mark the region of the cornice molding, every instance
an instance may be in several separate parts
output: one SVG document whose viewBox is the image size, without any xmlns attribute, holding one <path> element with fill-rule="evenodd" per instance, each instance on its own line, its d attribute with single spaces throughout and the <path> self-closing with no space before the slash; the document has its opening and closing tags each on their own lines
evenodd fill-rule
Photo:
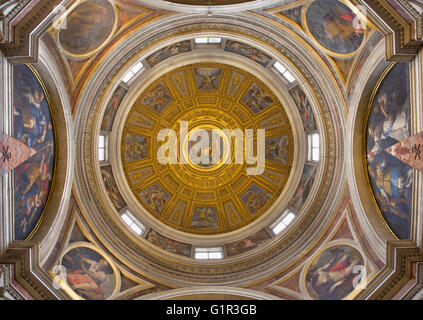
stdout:
<svg viewBox="0 0 423 320">
<path fill-rule="evenodd" d="M 12 0 L 3 2 L 0 6 L 0 49 L 5 55 L 11 63 L 27 63 L 37 61 L 38 51 L 38 40 L 44 31 L 47 24 L 46 19 L 62 1 L 58 0 Z"/>
<path fill-rule="evenodd" d="M 3 268 L 3 273 L 5 281 L 2 286 L 5 294 L 6 291 L 16 299 L 56 300 L 70 299 L 61 291 L 55 290 L 53 286 L 53 280 L 47 272 L 43 270 L 39 264 L 39 258 L 38 245 L 35 243 L 16 241 L 10 245 L 4 254 L 0 256 L 0 268 Z"/>
<path fill-rule="evenodd" d="M 86 207 L 82 209 L 85 218 L 110 251 L 130 266 L 163 281 L 183 286 L 195 282 L 203 285 L 210 284 L 250 285 L 272 275 L 288 263 L 292 263 L 291 257 L 306 252 L 312 241 L 303 234 L 319 235 L 336 208 L 337 200 L 342 194 L 345 177 L 344 166 L 338 164 L 343 161 L 343 124 L 345 117 L 342 113 L 343 108 L 336 108 L 345 103 L 337 90 L 332 89 L 333 83 L 327 76 L 326 69 L 316 68 L 315 58 L 310 58 L 314 51 L 308 52 L 295 41 L 282 32 L 263 24 L 259 24 L 244 16 L 214 16 L 210 18 L 194 15 L 189 17 L 182 15 L 162 22 L 154 29 L 138 34 L 132 39 L 126 41 L 127 51 L 115 50 L 114 56 L 105 58 L 102 65 L 108 66 L 92 74 L 93 86 L 83 91 L 78 101 L 76 128 L 77 153 L 76 188 L 78 199 Z M 233 34 L 257 41 L 290 62 L 301 77 L 301 85 L 311 91 L 312 98 L 320 109 L 319 114 L 324 128 L 324 138 L 327 144 L 326 165 L 319 178 L 322 181 L 318 191 L 319 195 L 310 204 L 307 215 L 301 220 L 302 227 L 294 229 L 285 239 L 263 250 L 259 255 L 245 259 L 240 263 L 229 263 L 225 261 L 211 264 L 206 264 L 165 255 L 144 242 L 130 237 L 122 230 L 116 227 L 116 219 L 105 213 L 110 209 L 105 204 L 99 191 L 97 173 L 86 169 L 93 166 L 95 160 L 93 140 L 98 123 L 98 111 L 104 101 L 104 96 L 122 71 L 126 63 L 158 44 L 183 36 L 205 31 L 228 35 Z M 303 60 L 298 57 L 308 57 Z"/>
<path fill-rule="evenodd" d="M 394 298 L 398 293 L 413 277 L 413 264 L 423 262 L 423 253 L 421 248 L 417 247 L 415 243 L 411 241 L 392 241 L 388 243 L 387 250 L 387 264 L 368 285 L 366 289 L 359 294 L 356 299 L 381 300 L 388 300 Z M 418 287 L 423 288 L 422 282 L 420 278 Z M 410 292 L 412 292 L 416 290 L 415 286 Z"/>
<path fill-rule="evenodd" d="M 419 50 L 423 45 L 423 14 L 415 8 L 423 8 L 423 6 L 420 1 L 400 0 L 359 0 L 369 11 L 370 18 L 385 36 L 386 40 L 386 59 L 392 61 L 410 61 L 415 58 Z"/>
<path fill-rule="evenodd" d="M 38 52 L 38 40 L 52 19 L 46 19 L 62 1 L 58 0 L 5 0 L 0 5 L 0 48 L 11 63 L 24 63 L 36 61 Z M 370 18 L 384 34 L 386 38 L 387 60 L 408 61 L 413 59 L 423 44 L 423 15 L 421 10 L 423 6 L 420 0 L 358 0 L 358 3 L 363 4 L 369 11 Z M 225 13 L 240 12 L 259 8 L 265 5 L 270 6 L 276 1 L 268 0 L 264 2 L 257 1 L 231 6 L 215 6 L 210 9 L 213 15 Z M 209 8 L 205 6 L 195 6 L 172 4 L 157 1 L 156 6 L 160 8 L 165 8 L 179 12 L 209 14 Z"/>
</svg>

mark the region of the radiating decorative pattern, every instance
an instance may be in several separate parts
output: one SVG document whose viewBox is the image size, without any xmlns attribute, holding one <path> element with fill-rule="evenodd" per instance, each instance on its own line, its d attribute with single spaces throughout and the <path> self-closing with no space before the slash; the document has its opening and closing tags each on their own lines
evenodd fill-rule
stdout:
<svg viewBox="0 0 423 320">
<path fill-rule="evenodd" d="M 13 70 L 13 101 L 14 105 L 13 136 L 15 141 L 8 140 L 10 144 L 3 144 L 1 161 L 4 163 L 20 153 L 27 159 L 14 169 L 14 228 L 16 240 L 25 240 L 35 228 L 45 209 L 52 183 L 55 161 L 55 144 L 53 126 L 48 98 L 40 81 L 30 68 L 25 65 L 14 65 Z"/>
<path fill-rule="evenodd" d="M 367 136 L 367 164 L 370 183 L 378 206 L 384 219 L 395 234 L 401 239 L 409 239 L 411 230 L 412 190 L 414 179 L 414 169 L 401 160 L 400 154 L 407 154 L 418 158 L 420 149 L 417 142 L 410 148 L 403 145 L 410 142 L 411 129 L 410 114 L 411 110 L 410 97 L 409 72 L 407 63 L 398 63 L 388 73 L 380 85 L 372 102 L 368 121 Z"/>
<path fill-rule="evenodd" d="M 157 219 L 171 227 L 184 232 L 209 235 L 229 232 L 247 225 L 265 213 L 281 194 L 291 171 L 294 149 L 293 135 L 289 119 L 281 103 L 265 84 L 248 72 L 228 65 L 217 63 L 197 63 L 176 69 L 158 78 L 140 94 L 127 116 L 121 138 L 121 156 L 125 177 L 135 198 L 141 206 Z M 227 129 L 232 132 L 236 129 L 240 129 L 242 143 L 245 144 L 244 137 L 245 129 L 251 129 L 256 133 L 259 128 L 266 129 L 265 144 L 267 155 L 263 155 L 266 168 L 262 175 L 250 176 L 245 173 L 248 166 L 243 159 L 242 164 L 236 164 L 233 157 L 236 146 L 234 136 L 230 139 L 224 136 L 213 140 L 213 130 Z M 161 129 L 172 129 L 175 133 L 177 144 L 177 164 L 159 164 L 157 156 L 158 149 L 170 140 L 167 136 L 164 142 L 156 140 Z M 182 137 L 180 133 L 182 121 L 188 121 L 188 133 L 193 133 L 202 128 L 212 143 L 203 149 L 198 143 L 202 140 L 198 137 L 191 141 L 185 136 L 186 151 L 179 148 Z M 188 154 L 198 156 L 198 163 L 189 160 Z M 182 156 L 186 155 L 187 163 L 181 163 Z M 137 138 L 133 147 L 135 135 Z"/>
</svg>

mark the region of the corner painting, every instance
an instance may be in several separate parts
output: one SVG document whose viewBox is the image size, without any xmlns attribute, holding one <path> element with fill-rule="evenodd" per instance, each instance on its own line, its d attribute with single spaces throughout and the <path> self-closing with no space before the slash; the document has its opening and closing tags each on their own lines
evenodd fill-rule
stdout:
<svg viewBox="0 0 423 320">
<path fill-rule="evenodd" d="M 316 300 L 341 300 L 346 298 L 353 293 L 355 289 L 360 283 L 360 279 L 365 277 L 360 273 L 366 270 L 363 256 L 357 249 L 347 244 L 334 244 L 324 250 L 311 260 L 305 271 L 304 276 L 305 288 L 309 296 Z"/>
<path fill-rule="evenodd" d="M 356 52 L 361 46 L 364 40 L 366 26 L 362 22 L 347 5 L 340 1 L 334 0 L 316 0 L 308 7 L 305 18 L 306 25 L 311 34 L 322 47 L 331 53 L 342 55 L 347 55 Z"/>
<path fill-rule="evenodd" d="M 118 19 L 115 9 L 112 3 L 106 0 L 88 0 L 80 4 L 69 13 L 66 18 L 66 25 L 61 28 L 58 36 L 59 42 L 66 54 L 76 57 L 84 57 L 92 55 L 103 47 L 113 35 L 117 25 Z"/>
<path fill-rule="evenodd" d="M 52 182 L 55 163 L 55 150 L 53 126 L 49 103 L 40 81 L 27 65 L 14 65 L 13 70 L 13 104 L 14 108 L 13 125 L 13 137 L 35 151 L 27 160 L 14 169 L 14 228 L 16 240 L 25 240 L 31 233 L 40 219 L 45 209 Z"/>
<path fill-rule="evenodd" d="M 414 169 L 387 152 L 390 147 L 409 138 L 411 134 L 411 126 L 410 113 L 411 109 L 409 80 L 409 68 L 407 63 L 397 63 L 389 72 L 381 83 L 373 100 L 367 125 L 367 164 L 370 182 L 372 190 L 383 217 L 393 232 L 401 239 L 410 239 L 411 230 L 412 193 L 414 177 Z"/>
<path fill-rule="evenodd" d="M 66 280 L 66 283 L 74 293 L 72 296 L 74 299 L 97 300 L 106 300 L 118 291 L 119 277 L 117 269 L 113 267 L 106 257 L 90 244 L 76 243 L 70 247 L 61 260 L 60 264 L 64 268 L 63 272 Z"/>
</svg>

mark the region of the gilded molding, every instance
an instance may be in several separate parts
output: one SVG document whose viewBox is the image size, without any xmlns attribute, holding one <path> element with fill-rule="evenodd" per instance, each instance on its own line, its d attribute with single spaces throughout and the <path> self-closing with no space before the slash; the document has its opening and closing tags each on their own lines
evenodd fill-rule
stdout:
<svg viewBox="0 0 423 320">
<path fill-rule="evenodd" d="M 209 18 L 195 16 L 189 17 L 181 16 L 171 21 L 164 21 L 165 26 L 161 25 L 157 26 L 153 36 L 128 50 L 126 55 L 117 59 L 116 63 L 107 63 L 113 66 L 104 80 L 95 88 L 90 89 L 97 96 L 89 98 L 87 92 L 79 99 L 79 104 L 92 106 L 93 110 L 86 108 L 78 108 L 77 115 L 79 127 L 76 128 L 79 155 L 76 181 L 78 196 L 86 206 L 84 216 L 100 239 L 107 242 L 107 247 L 119 258 L 157 279 L 181 285 L 194 282 L 205 284 L 213 284 L 230 283 L 240 285 L 268 277 L 281 267 L 281 263 L 286 262 L 287 258 L 302 250 L 309 245 L 308 240 L 303 238 L 304 233 L 318 235 L 336 205 L 337 199 L 343 184 L 343 166 L 336 163 L 343 160 L 342 126 L 343 116 L 337 113 L 342 111 L 333 106 L 335 100 L 341 105 L 345 102 L 334 93 L 322 92 L 320 88 L 332 88 L 329 84 L 320 84 L 311 72 L 315 67 L 314 60 L 302 61 L 298 58 L 300 54 L 291 52 L 287 47 L 299 49 L 308 57 L 309 53 L 297 47 L 295 42 L 273 28 L 267 28 L 241 16 L 231 17 L 222 16 Z M 140 52 L 138 48 L 150 48 L 155 44 L 184 35 L 203 31 L 242 35 L 247 38 L 255 39 L 275 52 L 284 56 L 297 68 L 313 91 L 313 97 L 320 108 L 327 146 L 326 167 L 319 177 L 322 182 L 319 191 L 307 214 L 302 218 L 301 225 L 292 232 L 286 239 L 264 249 L 260 254 L 242 261 L 242 264 L 235 261 L 214 263 L 206 265 L 188 260 L 160 254 L 152 247 L 147 249 L 143 241 L 128 239 L 128 235 L 118 228 L 110 226 L 116 225 L 116 221 L 107 215 L 98 213 L 105 212 L 111 209 L 104 206 L 104 201 L 91 202 L 86 196 L 98 198 L 99 191 L 94 191 L 99 180 L 94 173 L 85 170 L 93 165 L 94 156 L 93 139 L 98 121 L 97 114 L 103 99 L 102 93 L 109 91 L 105 88 L 110 86 L 114 77 L 124 65 Z M 138 258 L 128 260 L 124 257 L 135 256 Z M 332 101 L 327 100 L 329 96 L 334 97 Z M 170 23 L 174 27 L 169 30 Z"/>
<path fill-rule="evenodd" d="M 16 298 L 31 299 L 47 300 L 68 299 L 68 297 L 61 292 L 54 289 L 53 286 L 53 281 L 46 271 L 41 268 L 39 264 L 39 257 L 38 246 L 36 243 L 24 242 L 14 242 L 9 247 L 4 254 L 0 256 L 0 265 L 8 265 L 8 268 L 13 268 L 13 280 L 11 277 L 7 278 L 10 284 L 14 280 L 23 288 L 19 289 L 15 286 L 13 287 L 16 293 Z M 20 292 L 23 289 L 24 291 Z"/>
<path fill-rule="evenodd" d="M 0 48 L 11 63 L 21 63 L 36 62 L 38 53 L 38 40 L 48 22 L 46 19 L 60 2 L 57 0 L 47 0 L 39 1 L 21 0 L 16 4 L 17 1 L 10 1 L 10 6 L 15 5 L 11 11 L 6 14 L 0 21 L 3 26 L 3 41 L 0 45 Z M 0 9 L 7 9 L 6 6 Z"/>
<path fill-rule="evenodd" d="M 370 17 L 377 20 L 376 24 L 386 37 L 386 56 L 387 60 L 396 61 L 410 61 L 414 59 L 420 49 L 423 45 L 423 14 L 419 12 L 412 6 L 408 0 L 361 0 L 359 1 L 371 9 Z M 393 8 L 394 4 L 398 8 Z"/>
</svg>

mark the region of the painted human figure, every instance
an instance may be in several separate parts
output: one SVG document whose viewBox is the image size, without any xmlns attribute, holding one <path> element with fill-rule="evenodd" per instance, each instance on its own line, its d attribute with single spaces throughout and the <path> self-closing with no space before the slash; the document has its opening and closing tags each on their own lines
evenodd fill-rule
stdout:
<svg viewBox="0 0 423 320">
<path fill-rule="evenodd" d="M 163 209 L 166 203 L 166 199 L 164 191 L 160 189 L 160 187 L 155 186 L 151 188 L 144 191 L 144 195 L 145 199 L 153 210 L 157 213 L 160 213 Z"/>
<path fill-rule="evenodd" d="M 354 274 L 354 269 L 360 262 L 360 258 L 356 257 L 351 257 L 341 250 L 333 249 L 334 254 L 331 260 L 326 264 L 320 267 L 312 266 L 308 273 L 308 279 L 311 283 L 312 287 L 321 299 L 342 299 L 347 291 L 352 291 L 352 284 L 353 278 L 358 274 Z"/>
<path fill-rule="evenodd" d="M 300 112 L 300 114 L 304 123 L 306 130 L 310 130 L 314 129 L 314 118 L 310 105 L 306 96 L 298 87 L 296 89 L 291 92 L 293 92 L 294 100 L 295 100 Z"/>
<path fill-rule="evenodd" d="M 246 96 L 244 101 L 247 105 L 255 113 L 265 109 L 268 106 L 273 103 L 273 101 L 269 95 L 259 86 L 255 83 L 248 92 Z"/>
<path fill-rule="evenodd" d="M 38 89 L 25 88 L 28 90 L 20 99 L 16 99 L 14 115 L 15 117 L 15 134 L 16 138 L 31 147 L 35 147 L 41 144 L 45 141 L 48 128 L 48 121 L 41 106 L 44 100 L 44 95 L 42 91 Z"/>
<path fill-rule="evenodd" d="M 286 149 L 287 145 L 287 141 L 286 137 L 283 137 L 277 141 L 271 140 L 268 144 L 266 148 L 267 154 L 269 159 L 271 159 L 279 161 L 283 163 L 286 163 L 288 159 L 288 150 Z"/>
<path fill-rule="evenodd" d="M 108 268 L 108 263 L 103 258 L 98 261 L 93 260 L 78 254 L 79 260 L 79 268 L 77 268 L 70 273 L 67 274 L 66 278 L 69 285 L 81 296 L 87 299 L 100 300 L 106 299 L 104 293 L 101 288 L 100 285 L 106 281 L 107 277 L 106 269 Z M 71 258 L 66 256 L 65 256 L 65 258 Z"/>
<path fill-rule="evenodd" d="M 330 11 L 324 18 L 324 22 L 323 26 L 327 37 L 331 39 L 338 39 L 344 41 L 354 41 L 359 38 L 361 43 L 361 35 L 364 31 L 364 27 L 363 23 L 359 23 L 357 18 L 355 14 L 350 10 L 346 10 L 338 6 L 334 6 Z"/>
<path fill-rule="evenodd" d="M 370 152 L 370 158 L 394 143 L 407 139 L 410 135 L 409 126 L 409 104 L 407 99 L 399 109 L 396 101 L 395 94 L 389 94 L 386 90 L 379 95 L 379 96 L 376 102 L 374 114 L 375 114 L 375 123 L 379 123 L 374 127 L 369 128 L 369 134 L 374 140 L 374 146 Z"/>
</svg>

